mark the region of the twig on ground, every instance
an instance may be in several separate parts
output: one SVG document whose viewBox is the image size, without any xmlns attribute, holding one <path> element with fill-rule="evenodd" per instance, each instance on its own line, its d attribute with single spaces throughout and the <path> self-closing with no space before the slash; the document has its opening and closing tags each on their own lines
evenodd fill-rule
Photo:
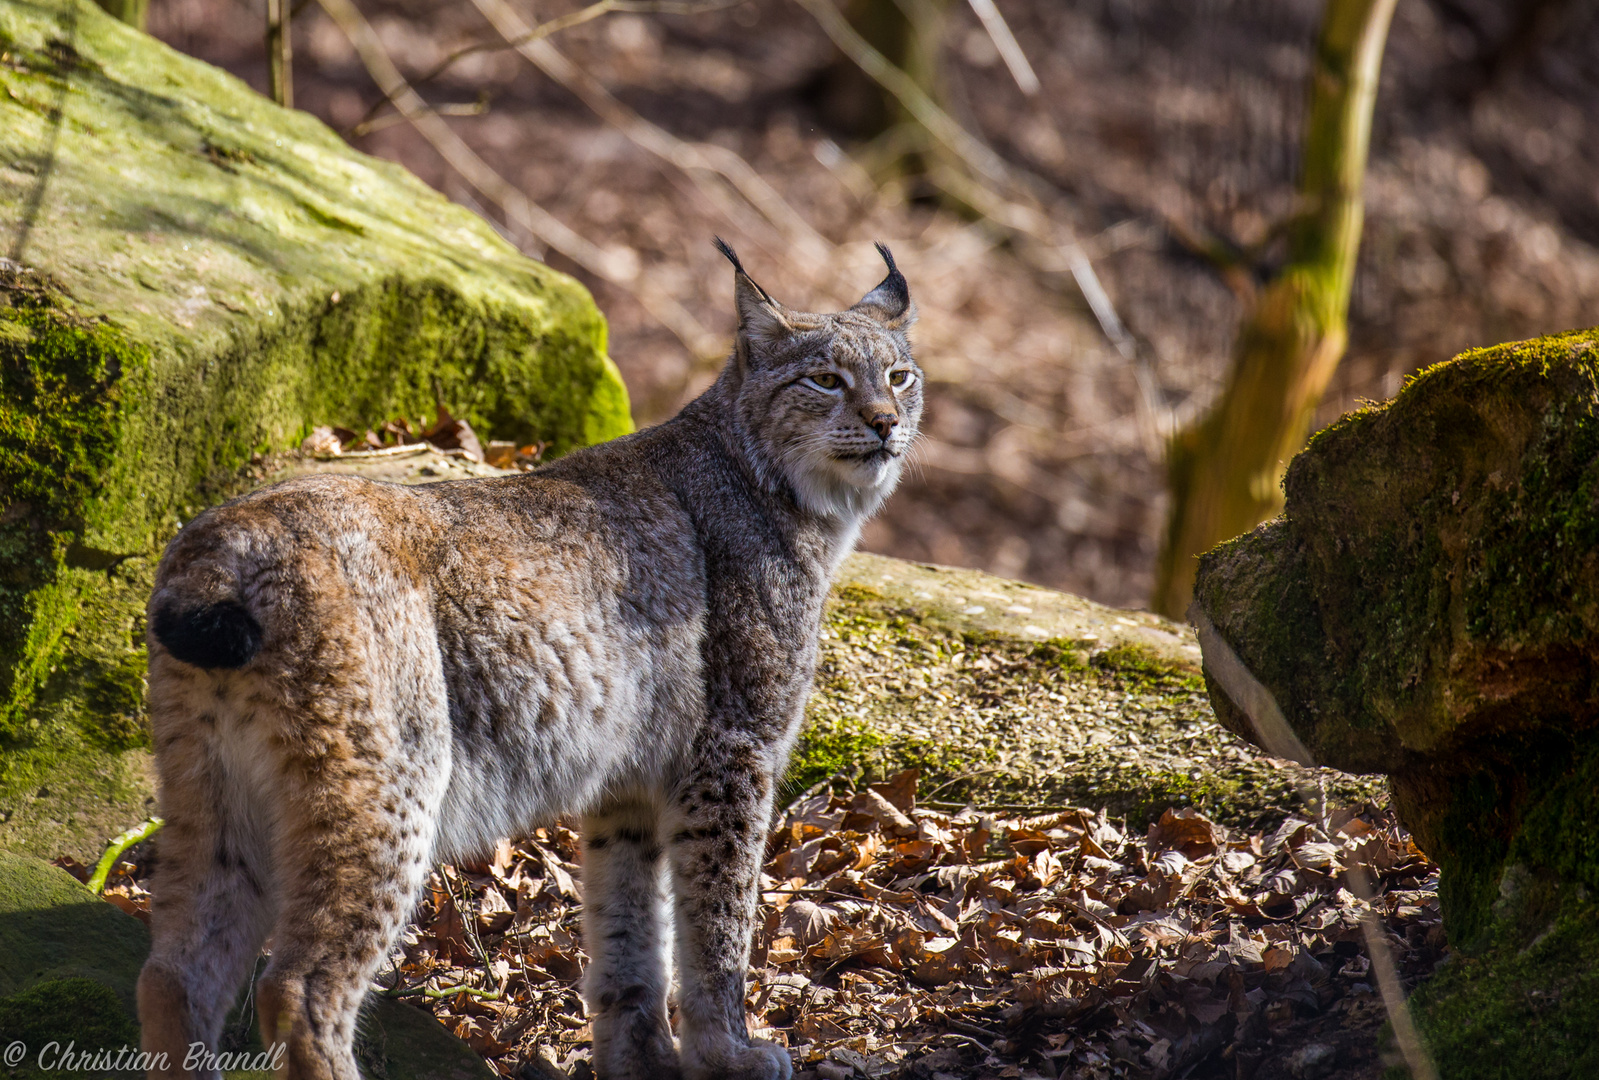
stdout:
<svg viewBox="0 0 1599 1080">
<path fill-rule="evenodd" d="M 1288 723 L 1276 699 L 1240 659 L 1196 602 L 1188 613 L 1198 632 L 1206 670 L 1215 676 L 1231 700 L 1244 711 L 1259 744 L 1275 755 L 1313 766 L 1313 756 Z M 1380 993 L 1406 1064 L 1415 1080 L 1438 1080 L 1437 1068 L 1420 1037 L 1410 1012 L 1392 949 L 1372 907 L 1373 885 L 1363 866 L 1349 866 L 1344 878 L 1350 891 L 1362 902 L 1360 924 Z M 1314 813 L 1325 800 L 1324 794 L 1307 783 L 1300 788 L 1301 799 Z"/>
<path fill-rule="evenodd" d="M 1407 999 L 1392 949 L 1386 938 L 1386 930 L 1372 906 L 1375 891 L 1364 867 L 1356 864 L 1347 870 L 1345 879 L 1352 893 L 1363 902 L 1360 918 L 1360 925 L 1382 1000 L 1388 1012 L 1395 1039 L 1413 1080 L 1439 1080 L 1439 1073 L 1421 1038 L 1409 1009 Z"/>
<path fill-rule="evenodd" d="M 164 818 L 153 817 L 124 831 L 112 839 L 87 882 L 87 887 L 97 895 L 104 890 L 107 879 L 121 857 L 128 849 L 152 836 L 164 826 Z"/>
</svg>

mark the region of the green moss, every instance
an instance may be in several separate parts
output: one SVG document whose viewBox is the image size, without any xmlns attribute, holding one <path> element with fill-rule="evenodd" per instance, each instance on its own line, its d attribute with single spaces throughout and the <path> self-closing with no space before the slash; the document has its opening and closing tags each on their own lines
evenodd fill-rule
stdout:
<svg viewBox="0 0 1599 1080">
<path fill-rule="evenodd" d="M 1449 782 L 1450 802 L 1442 817 L 1434 856 L 1441 864 L 1440 901 L 1450 941 L 1467 950 L 1484 948 L 1502 913 L 1496 910 L 1507 868 L 1523 866 L 1540 877 L 1599 892 L 1599 748 L 1580 748 L 1567 736 L 1551 733 L 1536 741 L 1520 740 L 1506 743 L 1478 770 Z"/>
<path fill-rule="evenodd" d="M 149 733 L 145 718 L 145 679 L 148 657 L 144 649 L 136 648 L 125 653 L 99 670 L 89 681 L 83 699 L 90 722 L 84 729 L 85 737 L 112 752 L 149 746 Z"/>
<path fill-rule="evenodd" d="M 56 1075 L 53 1069 L 40 1068 L 41 1054 L 50 1054 L 42 1063 L 53 1066 L 60 1061 L 59 1053 L 48 1051 L 49 1044 L 55 1043 L 57 1052 L 72 1046 L 74 1053 L 109 1051 L 112 1058 L 124 1047 L 136 1052 L 139 1040 L 138 1028 L 115 993 L 102 983 L 85 977 L 48 980 L 0 1000 L 0 1046 L 20 1041 L 30 1050 L 20 1065 L 7 1071 L 5 1075 L 17 1078 Z M 143 1076 L 130 1070 L 113 1071 L 101 1069 L 77 1074 L 96 1076 Z"/>
<path fill-rule="evenodd" d="M 1452 723 L 1477 711 L 1484 666 L 1503 666 L 1508 657 L 1558 668 L 1579 656 L 1595 622 L 1591 554 L 1599 537 L 1599 331 L 1582 331 L 1470 352 L 1420 374 L 1391 404 L 1347 417 L 1318 436 L 1290 466 L 1285 482 L 1289 530 L 1307 552 L 1307 570 L 1325 631 L 1327 656 L 1340 676 L 1334 700 L 1317 702 L 1352 724 L 1370 716 L 1391 727 L 1409 749 L 1427 751 L 1450 737 Z M 1554 678 L 1540 694 L 1525 684 L 1514 711 L 1536 722 L 1544 712 L 1557 713 L 1582 676 L 1573 670 L 1572 684 Z"/>
<path fill-rule="evenodd" d="M 840 771 L 860 782 L 879 780 L 909 766 L 921 770 L 920 797 L 945 803 L 972 800 L 982 805 L 1041 806 L 1077 805 L 1104 809 L 1142 824 L 1171 806 L 1195 806 L 1228 825 L 1269 823 L 1299 809 L 1298 788 L 1306 776 L 1245 754 L 1223 758 L 1216 752 L 1230 737 L 1216 730 L 1192 666 L 1138 647 L 1104 646 L 1098 637 L 1062 637 L 1036 641 L 993 631 L 973 633 L 933 602 L 923 611 L 879 596 L 874 588 L 839 589 L 825 622 L 818 678 L 786 791 L 792 795 Z M 1331 804 L 1358 803 L 1382 797 L 1380 781 L 1322 772 L 1311 781 L 1325 783 Z"/>
<path fill-rule="evenodd" d="M 872 753 L 884 745 L 884 738 L 865 722 L 848 717 L 831 720 L 814 721 L 803 728 L 792 753 L 780 792 L 799 793 L 828 778 L 841 773 L 859 780 L 869 767 Z"/>
<path fill-rule="evenodd" d="M 1085 658 L 1091 650 L 1092 642 L 1053 638 L 1039 643 L 1031 649 L 1030 658 L 1043 666 L 1070 673 L 1085 673 L 1089 666 Z"/>
<path fill-rule="evenodd" d="M 882 601 L 884 597 L 883 593 L 879 590 L 856 583 L 849 583 L 838 588 L 834 594 L 835 602 L 848 605 L 852 604 L 859 605 Z"/>
<path fill-rule="evenodd" d="M 1564 733 L 1544 733 L 1540 739 L 1508 740 L 1485 756 L 1474 771 L 1447 780 L 1448 804 L 1442 815 L 1432 853 L 1441 866 L 1440 903 L 1451 943 L 1469 950 L 1482 947 L 1496 923 L 1496 908 L 1507 867 L 1522 866 L 1543 877 L 1599 891 L 1599 748 L 1582 748 Z"/>
<path fill-rule="evenodd" d="M 1110 647 L 1093 654 L 1089 664 L 1097 670 L 1106 673 L 1122 685 L 1144 691 L 1172 691 L 1199 692 L 1205 689 L 1202 675 L 1191 666 L 1171 661 L 1138 644 L 1128 643 Z"/>
<path fill-rule="evenodd" d="M 1592 401 L 1558 401 L 1539 438 L 1526 450 L 1526 460 L 1514 487 L 1490 492 L 1482 518 L 1484 529 L 1473 540 L 1465 602 L 1469 629 L 1474 635 L 1502 642 L 1535 644 L 1562 639 L 1576 640 L 1584 635 L 1583 612 L 1577 600 L 1590 556 L 1599 541 L 1599 427 Z"/>
<path fill-rule="evenodd" d="M 34 858 L 0 850 L 0 1049 L 21 1038 L 35 1054 L 49 1041 L 74 1042 L 77 1048 L 137 1046 L 135 982 L 149 950 L 149 934 L 139 921 L 93 895 L 63 871 Z M 480 1056 L 446 1030 L 430 1014 L 390 999 L 372 998 L 364 1011 L 358 1045 L 370 1080 L 492 1080 L 493 1073 Z M 253 1012 L 242 999 L 225 1024 L 221 1049 L 225 1052 L 260 1050 Z M 24 1069 L 10 1074 L 0 1067 L 0 1077 L 45 1075 Z M 77 1075 L 104 1076 L 104 1072 L 73 1073 Z"/>
<path fill-rule="evenodd" d="M 1192 807 L 1217 820 L 1229 819 L 1240 802 L 1239 796 L 1244 786 L 1243 779 L 1204 772 L 1197 777 L 1188 774 L 1170 771 L 1157 771 L 1135 778 L 1127 802 L 1126 819 L 1132 827 L 1143 827 L 1159 819 L 1166 809 Z"/>
<path fill-rule="evenodd" d="M 0 489 L 8 502 L 0 522 L 0 697 L 0 739 L 18 734 L 37 688 L 58 654 L 62 636 L 75 620 L 79 606 L 75 589 L 58 587 L 70 540 L 86 528 L 88 508 L 114 464 L 121 428 L 123 387 L 148 373 L 148 354 L 130 345 L 111 327 L 61 311 L 46 287 L 20 283 L 15 274 L 0 274 L 0 324 L 27 332 L 0 339 Z"/>
<path fill-rule="evenodd" d="M 1411 998 L 1412 1012 L 1442 1076 L 1451 1080 L 1562 1080 L 1599 1075 L 1599 964 L 1599 907 L 1572 886 L 1558 887 L 1548 882 L 1524 882 L 1514 905 L 1519 909 L 1501 922 L 1487 947 L 1473 954 L 1454 953 L 1449 963 Z M 1393 1080 L 1403 1076 L 1403 1070 L 1389 1070 Z"/>
<path fill-rule="evenodd" d="M 1546 780 L 1525 812 L 1510 855 L 1512 860 L 1546 870 L 1562 879 L 1599 892 L 1599 748 L 1590 748 L 1586 756 L 1560 751 L 1550 754 Z"/>
</svg>

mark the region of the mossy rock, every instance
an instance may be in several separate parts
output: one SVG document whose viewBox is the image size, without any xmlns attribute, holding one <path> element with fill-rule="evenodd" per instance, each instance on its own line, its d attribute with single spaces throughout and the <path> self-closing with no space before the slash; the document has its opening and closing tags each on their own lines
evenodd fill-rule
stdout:
<svg viewBox="0 0 1599 1080">
<path fill-rule="evenodd" d="M 1322 788 L 1333 803 L 1350 804 L 1387 798 L 1381 781 L 1272 760 L 1218 726 L 1205 696 L 1193 631 L 1151 613 L 1110 608 L 1078 597 L 973 571 L 857 554 L 844 562 L 824 626 L 818 676 L 784 790 L 797 791 L 840 771 L 859 781 L 881 779 L 907 766 L 920 769 L 922 799 L 1037 809 L 1066 805 L 1103 808 L 1140 826 L 1170 807 L 1190 806 L 1229 824 L 1260 824 L 1305 811 L 1298 791 Z"/>
<path fill-rule="evenodd" d="M 20 1040 L 29 1049 L 24 1061 L 5 1075 L 21 1077 L 52 1075 L 60 1069 L 39 1069 L 38 1055 L 52 1043 L 75 1043 L 75 1052 L 116 1051 L 123 1047 L 138 1048 L 135 986 L 151 940 L 141 922 L 98 898 L 67 873 L 32 856 L 0 851 L 0 1049 Z M 367 1080 L 487 1080 L 494 1075 L 487 1063 L 425 1012 L 398 1002 L 370 997 L 361 1022 L 358 1045 Z M 224 1040 L 223 1052 L 252 1054 L 261 1047 L 252 1016 L 237 1008 L 227 1027 L 237 1037 Z M 144 1075 L 95 1070 L 86 1075 Z M 53 1056 L 44 1065 L 60 1065 Z"/>
<path fill-rule="evenodd" d="M 1353 413 L 1316 437 L 1288 468 L 1284 517 L 1214 550 L 1201 560 L 1195 600 L 1247 668 L 1269 689 L 1296 735 L 1320 764 L 1390 775 L 1396 808 L 1422 848 L 1441 865 L 1440 897 L 1447 932 L 1457 948 L 1486 951 L 1471 969 L 1490 973 L 1514 961 L 1499 895 L 1508 871 L 1518 866 L 1564 897 L 1599 886 L 1599 518 L 1599 329 L 1472 351 L 1418 374 L 1392 402 Z M 1551 1025 L 1599 1026 L 1594 996 L 1550 991 Z M 1209 688 L 1218 717 L 1234 731 L 1254 739 L 1252 720 L 1213 678 Z M 1590 938 L 1584 948 L 1599 946 L 1599 925 L 1522 912 L 1536 930 Z M 1449 989 L 1471 981 L 1455 974 L 1426 998 L 1446 1014 Z"/>
<path fill-rule="evenodd" d="M 116 1066 L 133 1059 L 138 1052 L 139 1034 L 137 1026 L 128 1016 L 116 994 L 101 982 L 81 977 L 44 981 L 9 997 L 0 998 L 0 1047 L 20 1043 L 29 1051 L 17 1065 L 4 1069 L 4 1076 L 37 1077 L 52 1075 L 65 1061 L 96 1076 L 141 1077 L 144 1072 Z M 104 1067 L 85 1069 L 78 1065 L 80 1053 L 85 1054 L 89 1063 L 104 1063 Z"/>
<path fill-rule="evenodd" d="M 293 446 L 317 423 L 361 428 L 397 415 L 428 420 L 440 401 L 486 437 L 548 442 L 551 455 L 626 432 L 631 426 L 625 389 L 606 353 L 606 325 L 581 285 L 518 254 L 481 219 L 446 200 L 399 167 L 357 153 L 310 115 L 280 109 L 228 74 L 180 54 L 89 5 L 57 0 L 0 0 L 0 304 L 0 844 L 83 857 L 120 827 L 145 815 L 149 785 L 142 745 L 143 606 L 157 554 L 180 522 L 235 491 L 239 466 L 254 454 Z"/>
<path fill-rule="evenodd" d="M 1413 996 L 1411 1004 L 1425 1042 L 1444 1080 L 1566 1080 L 1599 1075 L 1599 919 L 1599 906 L 1589 891 L 1512 864 L 1503 875 L 1493 928 L 1476 949 L 1457 952 L 1441 970 Z M 1392 1080 L 1401 1080 L 1404 1071 L 1395 1069 Z"/>
</svg>

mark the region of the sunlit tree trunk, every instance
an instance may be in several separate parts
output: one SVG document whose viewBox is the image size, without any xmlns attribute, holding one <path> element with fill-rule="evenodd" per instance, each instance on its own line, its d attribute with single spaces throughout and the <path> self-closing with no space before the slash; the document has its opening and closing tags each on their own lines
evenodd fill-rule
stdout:
<svg viewBox="0 0 1599 1080">
<path fill-rule="evenodd" d="M 114 17 L 142 31 L 146 30 L 149 4 L 149 0 L 96 0 L 97 4 Z"/>
<path fill-rule="evenodd" d="M 276 103 L 287 108 L 294 108 L 293 93 L 292 55 L 290 25 L 292 14 L 290 0 L 267 0 L 267 16 L 266 49 L 268 58 L 270 95 Z"/>
<path fill-rule="evenodd" d="M 1227 386 L 1211 411 L 1195 425 L 1175 435 L 1167 453 L 1171 507 L 1151 606 L 1165 614 L 1181 618 L 1191 601 L 1196 556 L 1274 515 L 1282 505 L 1281 476 L 1289 458 L 1303 446 L 1314 412 L 1347 343 L 1347 312 L 1363 219 L 1362 187 L 1384 43 L 1396 0 L 1328 0 L 1316 49 L 1299 187 L 1299 209 L 1289 234 L 1289 259 L 1279 275 L 1260 291 L 1238 338 Z"/>
</svg>

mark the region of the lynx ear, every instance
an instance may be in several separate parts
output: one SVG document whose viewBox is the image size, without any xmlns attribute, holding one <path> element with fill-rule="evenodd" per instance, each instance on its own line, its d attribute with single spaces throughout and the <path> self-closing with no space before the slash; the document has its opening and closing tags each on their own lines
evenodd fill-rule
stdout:
<svg viewBox="0 0 1599 1080">
<path fill-rule="evenodd" d="M 790 333 L 794 329 L 781 305 L 745 271 L 735 251 L 721 237 L 714 237 L 714 244 L 735 268 L 735 303 L 739 318 L 739 334 L 742 344 L 751 340 L 769 341 Z"/>
<path fill-rule="evenodd" d="M 906 280 L 898 270 L 890 250 L 885 244 L 878 242 L 874 246 L 887 264 L 889 273 L 885 278 L 850 309 L 867 315 L 892 330 L 904 330 L 909 328 L 917 318 L 916 307 L 910 296 Z"/>
</svg>

